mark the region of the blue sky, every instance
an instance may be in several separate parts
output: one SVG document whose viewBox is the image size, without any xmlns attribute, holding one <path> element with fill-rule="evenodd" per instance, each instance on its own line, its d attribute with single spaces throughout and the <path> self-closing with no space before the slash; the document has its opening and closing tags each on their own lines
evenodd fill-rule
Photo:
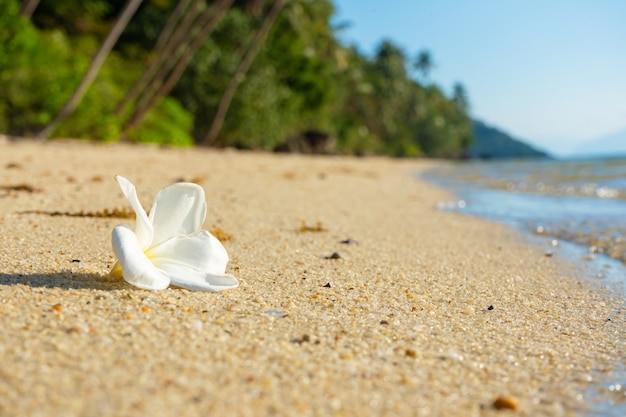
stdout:
<svg viewBox="0 0 626 417">
<path fill-rule="evenodd" d="M 345 43 L 356 44 L 363 53 L 371 55 L 383 39 L 390 39 L 412 57 L 424 49 L 429 50 L 435 65 L 431 78 L 448 93 L 456 81 L 464 84 L 470 99 L 473 116 L 498 127 L 528 142 L 557 154 L 567 154 L 586 142 L 624 130 L 626 139 L 626 0 L 386 0 L 333 0 L 337 12 L 333 22 L 349 24 L 339 35 Z"/>
</svg>

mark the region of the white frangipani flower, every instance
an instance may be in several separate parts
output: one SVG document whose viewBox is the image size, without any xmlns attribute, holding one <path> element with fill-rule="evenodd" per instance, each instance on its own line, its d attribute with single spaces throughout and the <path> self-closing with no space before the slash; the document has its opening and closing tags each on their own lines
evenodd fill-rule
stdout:
<svg viewBox="0 0 626 417">
<path fill-rule="evenodd" d="M 226 251 L 220 241 L 208 232 L 200 229 L 206 216 L 206 206 L 204 190 L 199 185 L 191 183 L 177 183 L 169 186 L 158 192 L 148 216 L 140 204 L 135 187 L 128 179 L 116 175 L 117 181 L 136 214 L 136 222 L 134 231 L 125 225 L 116 226 L 112 233 L 112 246 L 118 261 L 111 271 L 112 276 L 122 276 L 128 283 L 143 289 L 160 290 L 172 285 L 192 290 L 213 291 L 236 288 L 239 284 L 235 277 L 225 274 L 225 269 L 229 259 Z"/>
</svg>

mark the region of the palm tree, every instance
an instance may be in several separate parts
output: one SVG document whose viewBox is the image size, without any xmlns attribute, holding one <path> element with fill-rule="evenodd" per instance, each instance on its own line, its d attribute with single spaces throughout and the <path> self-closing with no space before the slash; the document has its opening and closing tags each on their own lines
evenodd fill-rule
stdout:
<svg viewBox="0 0 626 417">
<path fill-rule="evenodd" d="M 464 86 L 460 83 L 454 83 L 453 91 L 453 95 L 452 99 L 458 109 L 465 113 L 469 110 L 469 102 L 467 93 Z"/>
<path fill-rule="evenodd" d="M 430 73 L 434 67 L 434 64 L 430 52 L 426 50 L 420 51 L 415 60 L 413 65 L 414 69 L 420 73 L 424 82 L 424 83 L 428 83 L 429 79 Z"/>
<path fill-rule="evenodd" d="M 22 0 L 22 2 L 20 8 L 20 15 L 28 19 L 31 17 L 35 9 L 36 9 L 38 5 L 40 0 Z"/>
<path fill-rule="evenodd" d="M 94 80 L 107 57 L 118 39 L 143 0 L 129 0 L 124 9 L 116 21 L 100 48 L 94 56 L 90 65 L 79 85 L 65 105 L 59 112 L 54 119 L 45 126 L 37 135 L 38 138 L 47 138 L 57 125 L 64 119 L 72 114 L 82 99 L 87 90 Z"/>
<path fill-rule="evenodd" d="M 192 28 L 201 12 L 203 0 L 195 0 L 190 7 L 191 0 L 181 0 L 176 7 L 170 16 L 160 34 L 153 50 L 155 58 L 150 61 L 148 66 L 140 78 L 134 84 L 118 105 L 116 112 L 116 116 L 122 116 L 128 105 L 136 100 L 143 94 L 145 94 L 145 90 L 154 83 L 158 73 L 163 73 L 167 74 L 173 65 L 179 60 L 179 56 L 183 49 L 181 46 L 185 44 Z"/>
<path fill-rule="evenodd" d="M 282 10 L 289 0 L 276 0 L 272 8 L 266 17 L 252 40 L 241 61 L 239 66 L 231 78 L 220 101 L 216 114 L 210 128 L 202 142 L 203 145 L 210 145 L 216 140 L 218 136 L 237 88 L 244 79 L 269 32 Z"/>
<path fill-rule="evenodd" d="M 160 55 L 164 58 L 162 67 L 156 66 L 157 72 L 148 86 L 142 91 L 134 111 L 124 129 L 124 136 L 131 129 L 140 124 L 147 113 L 159 103 L 174 87 L 181 77 L 196 52 L 209 37 L 224 15 L 234 2 L 234 0 L 218 0 L 213 6 L 208 8 L 193 20 L 191 29 L 181 24 L 182 38 L 178 39 L 176 34 L 172 35 L 171 49 L 166 45 Z M 175 52 L 173 56 L 165 53 L 166 50 Z M 187 38 L 191 31 L 191 39 Z M 123 107 L 117 110 L 123 112 Z M 196 11 L 190 14 L 197 15 Z"/>
</svg>

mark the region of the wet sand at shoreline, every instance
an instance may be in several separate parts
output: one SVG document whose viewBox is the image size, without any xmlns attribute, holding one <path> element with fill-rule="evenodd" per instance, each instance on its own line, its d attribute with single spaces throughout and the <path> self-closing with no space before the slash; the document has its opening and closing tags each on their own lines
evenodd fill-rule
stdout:
<svg viewBox="0 0 626 417">
<path fill-rule="evenodd" d="M 238 416 L 377 415 L 402 416 L 579 415 L 590 405 L 589 388 L 601 389 L 597 380 L 624 363 L 624 305 L 606 290 L 579 278 L 574 266 L 527 243 L 521 234 L 484 220 L 436 210 L 437 202 L 451 198 L 445 192 L 416 179 L 414 173 L 436 162 L 382 158 L 322 157 L 146 146 L 93 144 L 67 141 L 41 143 L 27 141 L 0 143 L 0 416 L 166 416 L 223 415 Z M 113 178 L 118 173 L 135 183 L 144 208 L 149 208 L 157 191 L 178 180 L 198 182 L 206 192 L 208 212 L 204 227 L 222 238 L 231 259 L 226 272 L 239 278 L 240 288 L 217 293 L 202 293 L 173 288 L 152 293 L 106 277 L 115 261 L 110 242 L 111 230 L 119 223 L 135 224 L 132 219 L 104 217 L 105 211 L 130 208 Z M 495 403 L 515 410 L 498 410 Z"/>
</svg>

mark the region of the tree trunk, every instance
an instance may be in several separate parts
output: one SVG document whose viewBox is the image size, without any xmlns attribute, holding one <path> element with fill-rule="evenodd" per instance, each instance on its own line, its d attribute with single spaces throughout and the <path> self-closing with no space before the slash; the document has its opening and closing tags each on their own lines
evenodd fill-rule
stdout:
<svg viewBox="0 0 626 417">
<path fill-rule="evenodd" d="M 172 40 L 171 52 L 166 52 L 162 53 L 162 64 L 156 67 L 152 79 L 140 93 L 129 125 L 136 125 L 142 120 L 144 115 L 159 101 L 155 99 L 171 74 L 177 66 L 181 66 L 185 69 L 187 65 L 184 61 L 187 54 L 192 58 L 196 50 L 190 51 L 191 47 L 194 42 L 199 42 L 198 47 L 203 43 L 213 30 L 211 26 L 213 22 L 217 25 L 221 16 L 221 3 L 216 6 L 208 7 L 203 13 L 194 15 L 194 20 L 187 24 L 183 22 L 180 26 L 179 36 Z M 209 24 L 209 32 L 206 36 L 202 36 L 206 29 Z M 229 3 L 223 11 L 227 10 L 232 1 L 225 1 Z"/>
<path fill-rule="evenodd" d="M 158 38 L 154 48 L 155 51 L 161 51 L 170 40 L 179 21 L 185 16 L 185 12 L 192 0 L 181 0 L 166 23 Z"/>
<path fill-rule="evenodd" d="M 212 124 L 208 132 L 201 143 L 206 146 L 213 144 L 218 136 L 228 111 L 237 88 L 244 79 L 269 32 L 282 10 L 289 0 L 276 0 L 274 4 L 250 44 L 240 64 L 226 88 L 218 106 L 218 108 Z"/>
<path fill-rule="evenodd" d="M 179 56 L 181 47 L 189 37 L 192 30 L 196 25 L 196 21 L 200 13 L 200 8 L 203 2 L 202 0 L 195 0 L 192 6 L 188 8 L 189 4 L 191 0 L 182 0 L 168 20 L 163 30 L 158 39 L 154 49 L 156 56 L 150 63 L 140 78 L 134 85 L 118 106 L 116 110 L 116 116 L 122 116 L 129 104 L 137 100 L 145 91 L 148 87 L 158 82 L 155 77 L 159 73 L 164 71 L 167 72 L 173 67 Z"/>
<path fill-rule="evenodd" d="M 160 76 L 154 78 L 159 82 L 151 84 L 159 88 L 155 91 L 150 88 L 146 89 L 140 98 L 131 118 L 124 130 L 124 134 L 134 127 L 141 123 L 146 114 L 164 97 L 170 92 L 179 80 L 196 52 L 211 34 L 223 16 L 235 1 L 233 0 L 219 0 L 215 6 L 203 14 L 201 22 L 202 31 L 196 36 L 191 41 L 180 58 L 174 61 L 176 65 L 168 74 L 165 68 L 159 72 Z M 160 80 L 165 80 L 161 85 Z"/>
<path fill-rule="evenodd" d="M 39 3 L 40 0 L 22 0 L 19 13 L 20 13 L 20 15 L 28 19 L 31 17 L 34 11 L 37 7 Z"/>
<path fill-rule="evenodd" d="M 143 0 L 129 0 L 124 9 L 113 26 L 107 37 L 93 58 L 91 64 L 81 82 L 71 97 L 65 105 L 52 121 L 45 126 L 37 135 L 38 138 L 47 138 L 54 129 L 62 120 L 71 115 L 83 97 L 88 88 L 95 78 L 114 45 Z"/>
</svg>

